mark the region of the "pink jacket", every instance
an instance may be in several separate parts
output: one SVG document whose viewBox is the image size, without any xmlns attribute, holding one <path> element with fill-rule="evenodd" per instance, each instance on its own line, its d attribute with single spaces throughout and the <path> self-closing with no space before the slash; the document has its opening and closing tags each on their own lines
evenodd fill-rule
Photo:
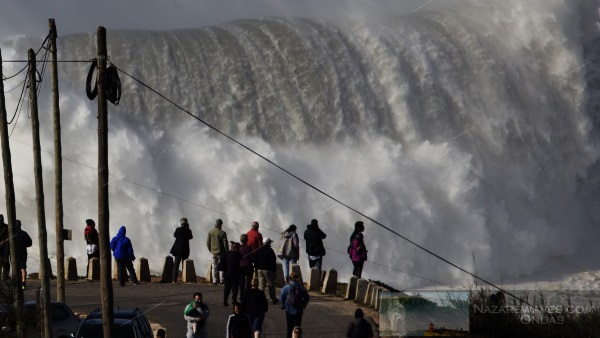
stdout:
<svg viewBox="0 0 600 338">
<path fill-rule="evenodd" d="M 351 260 L 354 262 L 363 262 L 367 260 L 367 250 L 362 239 L 362 236 L 356 236 L 352 242 L 352 246 L 350 254 Z"/>
</svg>

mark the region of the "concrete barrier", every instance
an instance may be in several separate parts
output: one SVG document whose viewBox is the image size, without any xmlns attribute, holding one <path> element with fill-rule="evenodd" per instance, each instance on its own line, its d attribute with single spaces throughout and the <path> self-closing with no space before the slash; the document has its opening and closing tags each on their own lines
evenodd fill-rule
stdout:
<svg viewBox="0 0 600 338">
<path fill-rule="evenodd" d="M 367 292 L 367 288 L 370 283 L 365 279 L 361 278 L 357 280 L 357 284 L 355 296 L 355 301 L 360 302 L 364 302 Z"/>
<path fill-rule="evenodd" d="M 283 265 L 281 262 L 277 262 L 276 265 L 276 273 L 275 286 L 281 288 L 286 285 L 285 278 L 283 271 Z"/>
<path fill-rule="evenodd" d="M 183 263 L 184 268 L 183 266 L 182 281 L 184 283 L 197 283 L 197 277 L 195 271 L 194 263 L 192 259 L 185 259 Z"/>
<path fill-rule="evenodd" d="M 337 271 L 334 269 L 329 269 L 327 273 L 327 276 L 324 283 L 321 291 L 324 293 L 329 294 L 336 294 L 337 292 Z"/>
<path fill-rule="evenodd" d="M 136 271 L 137 277 L 140 282 L 151 282 L 151 278 L 150 273 L 148 260 L 143 257 L 138 258 L 138 262 Z"/>
<path fill-rule="evenodd" d="M 173 282 L 172 275 L 174 267 L 173 257 L 171 256 L 166 256 L 164 260 L 163 265 L 161 280 L 162 283 L 169 283 Z"/>
<path fill-rule="evenodd" d="M 345 297 L 347 299 L 353 299 L 356 294 L 356 290 L 358 279 L 358 277 L 354 276 L 350 276 L 349 280 Z"/>
<path fill-rule="evenodd" d="M 371 301 L 372 297 L 373 289 L 376 285 L 375 283 L 369 282 L 366 289 L 365 296 L 361 302 L 367 305 L 370 306 Z"/>
<path fill-rule="evenodd" d="M 316 268 L 310 268 L 310 273 L 308 285 L 308 290 L 311 291 L 319 291 L 321 286 L 321 282 L 320 278 L 321 276 L 320 271 Z"/>
<path fill-rule="evenodd" d="M 212 269 L 212 263 L 209 263 L 208 266 L 205 277 L 207 283 L 211 283 L 213 282 Z"/>
<path fill-rule="evenodd" d="M 92 280 L 92 281 L 96 280 L 100 280 L 100 263 L 99 258 L 94 257 L 90 260 L 88 269 L 86 277 L 88 280 Z"/>
<path fill-rule="evenodd" d="M 374 307 L 378 310 L 381 306 L 381 302 L 382 298 L 389 294 L 389 290 L 383 287 L 379 287 L 377 291 L 375 299 L 375 303 Z"/>
<path fill-rule="evenodd" d="M 118 272 L 116 260 L 115 261 L 114 256 L 112 260 L 113 262 L 113 271 L 112 269 L 113 275 L 113 280 L 118 280 Z"/>
<path fill-rule="evenodd" d="M 67 280 L 77 280 L 78 278 L 76 262 L 76 259 L 72 257 L 67 257 L 66 261 L 65 278 Z"/>
<path fill-rule="evenodd" d="M 290 267 L 290 273 L 294 272 L 296 274 L 299 276 L 299 280 L 297 281 L 301 284 L 299 285 L 303 285 L 303 279 L 301 270 L 300 265 L 296 264 L 291 264 Z"/>
<path fill-rule="evenodd" d="M 380 287 L 376 285 L 374 285 L 371 290 L 371 292 L 370 301 L 368 305 L 372 307 L 375 307 L 377 296 L 378 290 Z"/>
</svg>

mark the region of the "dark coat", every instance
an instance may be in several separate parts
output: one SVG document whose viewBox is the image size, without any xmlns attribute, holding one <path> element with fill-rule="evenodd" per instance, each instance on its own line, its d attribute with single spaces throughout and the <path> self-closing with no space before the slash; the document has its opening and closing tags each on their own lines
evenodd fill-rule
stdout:
<svg viewBox="0 0 600 338">
<path fill-rule="evenodd" d="M 32 240 L 28 233 L 21 229 L 17 229 L 13 239 L 15 244 L 16 252 L 17 259 L 26 259 L 27 255 L 27 247 L 32 247 Z M 5 248 L 5 255 L 8 256 L 10 255 L 10 246 L 7 241 Z"/>
<path fill-rule="evenodd" d="M 324 246 L 323 241 L 326 237 L 326 234 L 316 225 L 311 224 L 307 225 L 307 229 L 304 234 L 304 238 L 306 242 L 306 254 L 313 256 L 324 256 L 326 253 Z"/>
<path fill-rule="evenodd" d="M 84 237 L 86 241 L 86 244 L 92 244 L 99 245 L 99 235 L 96 229 L 92 229 L 92 227 L 88 226 L 86 226 L 86 228 L 84 232 Z"/>
<path fill-rule="evenodd" d="M 351 338 L 369 338 L 374 336 L 370 323 L 363 318 L 355 318 L 348 326 L 346 337 Z"/>
<path fill-rule="evenodd" d="M 226 257 L 226 261 L 227 269 L 225 272 L 226 276 L 232 277 L 241 275 L 240 274 L 240 262 L 242 257 L 239 251 L 235 251 L 231 250 L 227 252 Z"/>
<path fill-rule="evenodd" d="M 242 245 L 239 251 L 239 252 L 242 257 L 240 264 L 241 267 L 253 267 L 254 255 L 252 248 L 249 245 L 245 244 L 247 245 Z"/>
<path fill-rule="evenodd" d="M 190 254 L 190 248 L 189 241 L 193 238 L 191 229 L 184 227 L 178 227 L 175 231 L 174 236 L 176 239 L 170 251 L 173 256 L 181 256 L 184 260 L 188 258 Z"/>
<path fill-rule="evenodd" d="M 274 250 L 269 246 L 263 246 L 256 251 L 256 258 L 255 269 L 261 270 L 276 271 L 276 266 L 277 260 Z"/>
<path fill-rule="evenodd" d="M 252 338 L 252 327 L 249 319 L 246 315 L 242 314 L 238 315 L 233 314 L 229 316 L 227 324 L 227 333 L 226 338 Z"/>
<path fill-rule="evenodd" d="M 248 315 L 254 315 L 263 314 L 268 312 L 268 302 L 265 293 L 259 289 L 253 288 L 245 291 L 242 297 L 240 309 L 241 313 Z"/>
</svg>

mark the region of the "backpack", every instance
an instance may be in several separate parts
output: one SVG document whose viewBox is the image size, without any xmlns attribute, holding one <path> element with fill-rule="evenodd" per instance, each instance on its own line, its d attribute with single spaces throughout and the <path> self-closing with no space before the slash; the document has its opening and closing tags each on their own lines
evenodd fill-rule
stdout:
<svg viewBox="0 0 600 338">
<path fill-rule="evenodd" d="M 292 306 L 299 309 L 303 309 L 306 305 L 306 298 L 303 291 L 300 286 L 292 286 L 290 291 L 289 292 L 286 300 L 286 304 L 290 306 Z"/>
</svg>

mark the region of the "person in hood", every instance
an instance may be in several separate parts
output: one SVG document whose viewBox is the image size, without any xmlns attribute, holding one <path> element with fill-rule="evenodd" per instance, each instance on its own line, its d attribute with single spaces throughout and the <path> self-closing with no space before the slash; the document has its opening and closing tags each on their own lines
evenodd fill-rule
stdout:
<svg viewBox="0 0 600 338">
<path fill-rule="evenodd" d="M 368 321 L 364 319 L 364 314 L 362 309 L 358 308 L 355 312 L 355 318 L 348 326 L 346 337 L 351 338 L 369 338 L 374 336 L 371 325 Z"/>
<path fill-rule="evenodd" d="M 297 228 L 294 224 L 291 224 L 286 231 L 282 232 L 280 241 L 278 257 L 283 260 L 283 272 L 286 280 L 286 284 L 290 282 L 289 274 L 289 270 L 290 264 L 297 264 L 299 257 L 300 248 L 299 247 L 299 240 L 298 236 L 296 232 Z"/>
<path fill-rule="evenodd" d="M 95 222 L 91 219 L 86 219 L 86 226 L 84 230 L 84 238 L 86 242 L 86 250 L 88 258 L 88 262 L 86 271 L 86 275 L 90 274 L 89 273 L 89 268 L 90 262 L 92 258 L 100 258 L 99 251 L 99 235 L 95 227 Z"/>
<path fill-rule="evenodd" d="M 135 258 L 133 247 L 131 241 L 126 235 L 126 227 L 122 225 L 116 236 L 110 241 L 110 246 L 117 264 L 117 272 L 119 284 L 124 287 L 127 280 L 126 270 L 128 271 L 133 285 L 139 285 L 133 265 Z"/>
<path fill-rule="evenodd" d="M 353 275 L 361 279 L 364 262 L 367 260 L 367 249 L 366 249 L 362 233 L 365 229 L 363 222 L 359 221 L 355 223 L 355 229 L 350 238 L 350 247 L 349 251 L 350 257 L 354 267 L 353 271 Z"/>
<path fill-rule="evenodd" d="M 314 218 L 308 226 L 307 224 L 307 229 L 304 234 L 304 238 L 306 242 L 306 252 L 309 257 L 309 264 L 310 268 L 317 268 L 321 273 L 322 263 L 322 258 L 326 253 L 323 242 L 327 235 L 319 228 L 318 221 Z"/>
<path fill-rule="evenodd" d="M 174 257 L 174 265 L 172 273 L 172 283 L 176 283 L 178 275 L 179 270 L 179 266 L 189 257 L 190 253 L 190 247 L 189 242 L 193 237 L 192 232 L 189 227 L 189 224 L 187 218 L 182 218 L 180 221 L 180 226 L 175 231 L 174 236 L 176 240 L 171 249 L 170 252 Z"/>
</svg>

